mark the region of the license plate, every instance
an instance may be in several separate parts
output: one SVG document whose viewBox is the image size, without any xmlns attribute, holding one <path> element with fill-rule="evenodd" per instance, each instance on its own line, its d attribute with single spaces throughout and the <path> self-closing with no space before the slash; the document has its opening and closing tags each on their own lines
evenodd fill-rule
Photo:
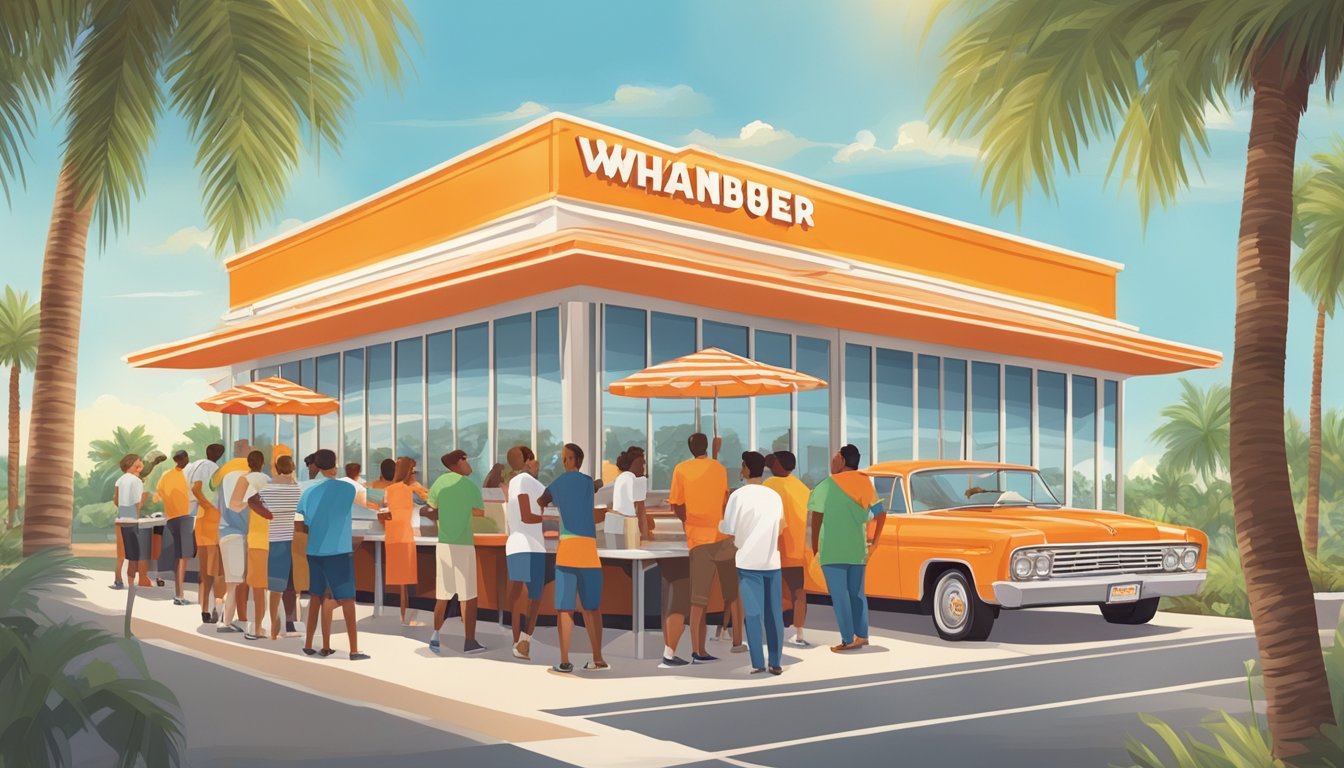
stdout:
<svg viewBox="0 0 1344 768">
<path fill-rule="evenodd" d="M 1119 602 L 1129 602 L 1138 600 L 1140 595 L 1140 585 L 1136 583 L 1124 584 L 1112 585 L 1109 589 L 1108 602 L 1114 603 Z"/>
</svg>

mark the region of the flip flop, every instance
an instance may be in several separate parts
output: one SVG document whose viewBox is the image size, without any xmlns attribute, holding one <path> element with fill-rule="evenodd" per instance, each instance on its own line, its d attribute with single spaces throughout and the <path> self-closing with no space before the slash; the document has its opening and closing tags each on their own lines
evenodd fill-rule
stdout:
<svg viewBox="0 0 1344 768">
<path fill-rule="evenodd" d="M 611 664 L 604 662 L 600 663 L 589 661 L 584 665 L 583 669 L 586 671 L 609 671 L 611 668 Z"/>
<path fill-rule="evenodd" d="M 329 648 L 318 650 L 318 654 L 322 657 L 328 657 L 334 655 L 335 651 Z"/>
<path fill-rule="evenodd" d="M 368 654 L 357 652 L 355 653 L 351 653 L 349 657 L 350 661 L 366 660 L 370 658 Z"/>
<path fill-rule="evenodd" d="M 301 649 L 304 654 L 308 656 L 315 656 L 318 652 L 314 649 L 310 647 L 305 647 Z"/>
</svg>

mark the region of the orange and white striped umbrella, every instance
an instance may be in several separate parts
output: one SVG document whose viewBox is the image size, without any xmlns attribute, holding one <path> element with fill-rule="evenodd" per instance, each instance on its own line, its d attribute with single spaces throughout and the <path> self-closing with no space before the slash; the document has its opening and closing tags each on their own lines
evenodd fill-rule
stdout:
<svg viewBox="0 0 1344 768">
<path fill-rule="evenodd" d="M 233 415 L 278 415 L 319 416 L 339 410 L 339 403 L 336 399 L 313 391 L 280 377 L 270 377 L 258 381 L 236 386 L 198 402 L 198 406 L 205 410 Z"/>
<path fill-rule="evenodd" d="M 654 398 L 693 398 L 738 397 L 782 394 L 828 387 L 824 380 L 789 369 L 757 362 L 720 349 L 711 347 L 696 353 L 652 366 L 611 384 L 608 390 L 613 394 L 631 397 Z"/>
</svg>

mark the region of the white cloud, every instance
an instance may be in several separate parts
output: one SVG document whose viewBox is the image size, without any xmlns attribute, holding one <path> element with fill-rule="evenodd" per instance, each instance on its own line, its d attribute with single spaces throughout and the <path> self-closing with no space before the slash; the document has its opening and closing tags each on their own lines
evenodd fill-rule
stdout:
<svg viewBox="0 0 1344 768">
<path fill-rule="evenodd" d="M 980 149 L 974 144 L 952 139 L 940 133 L 932 131 L 924 121 L 910 121 L 900 125 L 896 142 L 889 146 L 879 146 L 876 134 L 866 129 L 858 131 L 854 141 L 840 148 L 832 158 L 833 165 L 853 168 L 882 168 L 901 164 L 939 162 L 953 162 L 976 157 Z"/>
<path fill-rule="evenodd" d="M 534 118 L 546 113 L 550 110 L 544 105 L 531 100 L 522 102 L 514 109 L 502 112 L 490 113 L 472 118 L 440 120 L 424 119 L 409 119 L 388 121 L 384 124 L 402 127 L 427 128 L 458 127 L 519 122 Z"/>
<path fill-rule="evenodd" d="M 212 234 L 208 231 L 194 226 L 190 226 L 178 230 L 170 235 L 163 241 L 147 248 L 145 252 L 149 255 L 161 255 L 170 256 L 183 255 L 195 249 L 206 250 L 210 248 Z"/>
<path fill-rule="evenodd" d="M 161 291 L 139 292 L 111 295 L 107 298 L 116 299 L 138 299 L 161 298 L 191 298 L 205 295 L 203 291 L 197 290 L 185 290 L 181 291 Z"/>
<path fill-rule="evenodd" d="M 293 218 L 285 218 L 276 227 L 275 234 L 278 235 L 287 233 L 302 226 L 306 223 L 303 219 Z"/>
<path fill-rule="evenodd" d="M 1203 114 L 1205 129 L 1210 130 L 1244 131 L 1249 129 L 1250 118 L 1251 114 L 1249 110 L 1243 109 L 1226 110 L 1212 103 L 1207 103 L 1204 107 Z"/>
<path fill-rule="evenodd" d="M 580 110 L 590 116 L 599 118 L 620 117 L 693 117 L 705 114 L 709 111 L 709 100 L 690 86 L 682 84 L 666 87 L 623 84 L 618 87 L 610 100 Z"/>
<path fill-rule="evenodd" d="M 1147 478 L 1155 476 L 1160 456 L 1154 455 L 1141 457 L 1133 462 L 1128 469 L 1127 473 L 1127 477 L 1132 478 Z"/>
<path fill-rule="evenodd" d="M 219 415 L 203 411 L 194 404 L 215 392 L 202 377 L 183 380 L 175 389 L 145 397 L 148 406 L 139 402 L 127 402 L 115 395 L 107 394 L 100 396 L 86 407 L 78 410 L 75 415 L 75 470 L 88 473 L 94 463 L 88 459 L 88 446 L 93 440 L 109 438 L 118 426 L 129 430 L 139 425 L 144 425 L 160 450 L 167 451 L 173 443 L 179 441 L 185 429 L 195 422 L 220 423 Z"/>
<path fill-rule="evenodd" d="M 780 163 L 809 148 L 820 146 L 838 146 L 813 141 L 796 135 L 789 131 L 776 128 L 772 125 L 760 120 L 754 120 L 742 127 L 736 136 L 719 137 L 698 129 L 691 132 L 686 138 L 688 142 L 713 150 L 763 163 Z"/>
</svg>

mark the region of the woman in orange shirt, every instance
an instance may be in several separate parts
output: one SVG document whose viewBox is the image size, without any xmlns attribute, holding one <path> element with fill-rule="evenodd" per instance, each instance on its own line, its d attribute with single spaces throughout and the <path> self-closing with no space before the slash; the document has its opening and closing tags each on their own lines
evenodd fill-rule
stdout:
<svg viewBox="0 0 1344 768">
<path fill-rule="evenodd" d="M 428 499 L 429 491 L 416 480 L 416 461 L 408 456 L 397 459 L 393 480 L 384 488 L 384 499 L 385 511 L 379 513 L 379 517 L 384 523 L 386 536 L 385 547 L 385 584 L 389 586 L 395 585 L 399 587 L 401 621 L 404 626 L 420 626 L 419 621 L 407 621 L 408 587 L 418 583 L 417 553 L 412 522 L 414 511 L 417 507 L 416 496 L 420 497 L 422 505 Z"/>
</svg>

